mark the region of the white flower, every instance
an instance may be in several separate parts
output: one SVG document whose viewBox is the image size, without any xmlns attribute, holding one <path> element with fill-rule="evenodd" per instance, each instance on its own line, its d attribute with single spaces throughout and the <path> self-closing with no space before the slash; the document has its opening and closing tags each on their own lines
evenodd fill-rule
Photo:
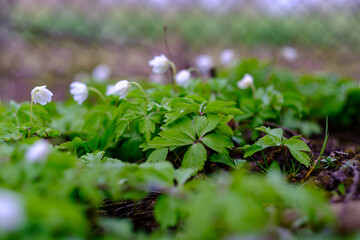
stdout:
<svg viewBox="0 0 360 240">
<path fill-rule="evenodd" d="M 73 96 L 73 98 L 80 106 L 88 97 L 89 91 L 86 84 L 79 82 L 75 81 L 70 84 L 70 92 Z"/>
<path fill-rule="evenodd" d="M 34 103 L 38 103 L 42 105 L 45 105 L 52 100 L 53 93 L 47 89 L 46 90 L 46 85 L 42 86 L 36 87 L 31 91 L 31 95 Z"/>
<path fill-rule="evenodd" d="M 249 74 L 245 74 L 243 78 L 239 81 L 237 83 L 238 88 L 243 89 L 245 89 L 249 87 L 254 84 L 254 80 L 252 76 Z"/>
<path fill-rule="evenodd" d="M 101 65 L 96 66 L 93 71 L 92 73 L 92 77 L 93 77 L 95 81 L 100 82 L 106 81 L 110 76 L 111 74 L 111 69 L 108 65 L 104 64 L 99 64 Z"/>
<path fill-rule="evenodd" d="M 226 49 L 222 51 L 220 55 L 220 62 L 224 65 L 226 66 L 231 65 L 234 61 L 235 55 L 234 50 L 230 49 Z"/>
<path fill-rule="evenodd" d="M 167 70 L 169 66 L 169 61 L 165 55 L 163 53 L 162 55 L 156 56 L 151 60 L 150 59 L 149 64 L 152 68 L 152 71 L 157 74 L 161 74 L 167 71 Z"/>
<path fill-rule="evenodd" d="M 298 53 L 296 49 L 292 47 L 286 46 L 284 48 L 283 46 L 282 52 L 281 52 L 284 59 L 289 62 L 293 62 L 297 60 L 298 56 Z"/>
<path fill-rule="evenodd" d="M 128 93 L 130 90 L 130 83 L 126 80 L 122 80 L 113 85 L 109 85 L 106 91 L 106 94 L 107 96 L 112 95 L 118 96 L 121 98 L 119 99 L 125 98 Z"/>
<path fill-rule="evenodd" d="M 50 145 L 46 140 L 40 139 L 31 145 L 27 151 L 25 157 L 28 162 L 37 162 L 45 160 L 48 155 L 50 151 Z"/>
<path fill-rule="evenodd" d="M 197 56 L 195 60 L 195 63 L 197 67 L 201 73 L 208 73 L 213 66 L 214 65 L 213 62 L 212 58 L 208 55 L 204 54 Z"/>
<path fill-rule="evenodd" d="M 186 70 L 182 70 L 176 74 L 175 78 L 176 82 L 179 86 L 182 86 L 186 87 L 189 83 L 191 78 L 191 74 L 190 71 Z"/>
<path fill-rule="evenodd" d="M 0 189 L 0 232 L 5 231 L 13 231 L 17 230 L 22 227 L 25 221 L 25 212 L 23 204 L 21 200 L 21 197 L 16 193 L 8 190 L 2 189 Z"/>
</svg>

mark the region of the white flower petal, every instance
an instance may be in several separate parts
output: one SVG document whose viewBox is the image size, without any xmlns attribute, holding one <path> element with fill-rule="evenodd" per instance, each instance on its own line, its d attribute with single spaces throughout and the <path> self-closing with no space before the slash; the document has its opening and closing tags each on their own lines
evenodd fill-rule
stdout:
<svg viewBox="0 0 360 240">
<path fill-rule="evenodd" d="M 23 203 L 20 196 L 16 193 L 5 189 L 0 189 L 0 232 L 3 231 L 12 232 L 10 231 L 15 231 L 21 228 L 25 222 L 25 217 L 26 219 Z"/>
<path fill-rule="evenodd" d="M 243 78 L 239 81 L 237 83 L 238 88 L 243 89 L 245 89 L 249 87 L 254 84 L 254 80 L 252 76 L 249 74 L 245 74 Z"/>
<path fill-rule="evenodd" d="M 169 61 L 165 55 L 163 53 L 162 55 L 156 56 L 151 60 L 150 59 L 149 64 L 152 68 L 152 71 L 157 74 L 161 74 L 167 71 L 167 70 L 169 66 Z"/>
<path fill-rule="evenodd" d="M 48 142 L 46 140 L 40 139 L 31 145 L 29 149 L 27 151 L 25 157 L 26 161 L 31 162 L 37 162 L 45 160 L 48 155 L 50 151 L 50 146 Z"/>
<path fill-rule="evenodd" d="M 191 78 L 191 74 L 190 71 L 186 70 L 182 70 L 176 74 L 175 78 L 176 82 L 179 86 L 182 86 L 186 87 L 189 83 Z"/>
</svg>

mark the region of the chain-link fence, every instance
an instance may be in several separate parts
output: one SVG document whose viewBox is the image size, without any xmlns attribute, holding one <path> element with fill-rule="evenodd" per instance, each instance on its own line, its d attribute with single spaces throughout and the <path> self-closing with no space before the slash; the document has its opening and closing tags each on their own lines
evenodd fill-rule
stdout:
<svg viewBox="0 0 360 240">
<path fill-rule="evenodd" d="M 68 84 L 78 72 L 91 72 L 95 65 L 105 63 L 111 67 L 113 76 L 121 78 L 139 76 L 148 76 L 150 72 L 147 62 L 155 54 L 164 52 L 172 57 L 180 68 L 192 66 L 195 55 L 203 53 L 209 54 L 218 62 L 220 52 L 225 48 L 233 48 L 240 59 L 255 57 L 276 62 L 299 71 L 310 72 L 333 72 L 354 77 L 360 77 L 359 61 L 360 45 L 360 0 L 67 0 L 1 0 L 0 5 L 0 99 L 28 99 L 28 90 L 35 85 L 46 83 L 54 90 L 58 99 L 64 98 L 66 93 L 59 89 L 67 89 Z M 164 47 L 164 26 L 167 26 L 167 39 L 169 50 Z M 294 48 L 283 48 L 288 45 Z"/>
</svg>

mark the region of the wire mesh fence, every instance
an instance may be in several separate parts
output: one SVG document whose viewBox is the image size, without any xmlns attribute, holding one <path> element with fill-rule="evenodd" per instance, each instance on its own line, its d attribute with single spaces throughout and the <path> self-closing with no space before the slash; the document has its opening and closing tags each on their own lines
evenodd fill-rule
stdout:
<svg viewBox="0 0 360 240">
<path fill-rule="evenodd" d="M 2 85 L 0 92 L 0 99 L 27 99 L 26 90 L 37 84 L 45 82 L 54 87 L 67 86 L 77 72 L 91 72 L 96 65 L 104 63 L 110 66 L 114 77 L 148 76 L 150 72 L 147 62 L 155 54 L 166 52 L 164 44 L 164 26 L 167 26 L 169 48 L 173 59 L 180 68 L 194 65 L 195 56 L 202 53 L 210 54 L 219 64 L 219 53 L 226 48 L 234 49 L 239 59 L 253 57 L 273 61 L 299 71 L 310 72 L 322 71 L 333 72 L 354 77 L 360 77 L 359 59 L 360 47 L 360 0 L 168 0 L 75 0 L 71 1 L 55 0 L 2 0 L 0 4 L 0 81 Z M 61 100 L 67 93 L 59 91 L 56 95 Z"/>
</svg>

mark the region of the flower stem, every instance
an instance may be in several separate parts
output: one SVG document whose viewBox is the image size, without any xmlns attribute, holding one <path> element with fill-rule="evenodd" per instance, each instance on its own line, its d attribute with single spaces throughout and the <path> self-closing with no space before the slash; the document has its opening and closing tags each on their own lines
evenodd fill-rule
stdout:
<svg viewBox="0 0 360 240">
<path fill-rule="evenodd" d="M 30 122 L 32 126 L 32 122 L 33 108 L 33 103 L 35 92 L 35 90 L 31 97 L 30 113 Z M 29 129 L 28 137 L 30 137 L 31 133 L 31 129 Z"/>
<path fill-rule="evenodd" d="M 91 91 L 95 92 L 106 104 L 110 104 L 109 103 L 101 92 L 97 89 L 93 87 L 88 87 L 88 90 Z"/>
<path fill-rule="evenodd" d="M 190 72 L 196 72 L 196 73 L 200 79 L 202 75 L 201 74 L 197 68 L 193 67 L 192 67 L 187 70 Z"/>
<path fill-rule="evenodd" d="M 136 82 L 130 82 L 130 84 L 133 84 L 137 86 L 142 92 L 147 103 L 148 105 L 149 103 L 148 99 L 144 90 L 141 86 L 141 85 Z"/>
<path fill-rule="evenodd" d="M 172 70 L 172 74 L 173 72 L 171 79 L 174 91 L 177 92 L 177 89 L 175 79 L 177 72 L 176 66 L 175 65 L 172 61 L 168 60 L 168 62 Z"/>
<path fill-rule="evenodd" d="M 253 94 L 253 97 L 255 97 L 256 91 L 254 84 L 252 83 L 250 86 L 252 90 Z"/>
</svg>

